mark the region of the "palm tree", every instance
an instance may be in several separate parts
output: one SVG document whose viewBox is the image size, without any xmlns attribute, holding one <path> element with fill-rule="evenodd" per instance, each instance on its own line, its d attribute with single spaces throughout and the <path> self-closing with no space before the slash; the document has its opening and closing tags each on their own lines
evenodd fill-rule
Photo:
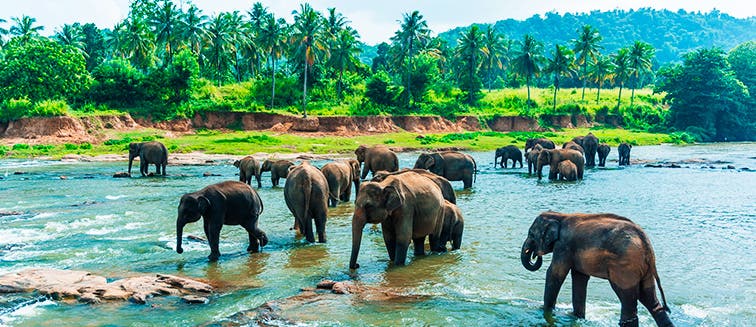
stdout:
<svg viewBox="0 0 756 327">
<path fill-rule="evenodd" d="M 634 91 L 638 86 L 638 80 L 640 79 L 641 75 L 651 70 L 652 64 L 651 60 L 654 55 L 655 50 L 650 44 L 640 41 L 635 41 L 633 45 L 630 49 L 629 59 L 630 61 L 630 67 L 632 67 L 631 75 L 634 77 L 633 87 L 631 93 L 631 106 L 633 105 L 634 95 Z"/>
<path fill-rule="evenodd" d="M 229 53 L 233 46 L 233 38 L 231 34 L 230 27 L 227 21 L 227 13 L 222 13 L 212 17 L 207 27 L 208 41 L 209 43 L 207 56 L 216 74 L 216 79 L 219 87 L 221 84 L 222 78 L 228 70 L 230 60 Z"/>
<path fill-rule="evenodd" d="M 612 56 L 612 61 L 614 68 L 613 72 L 615 84 L 616 82 L 620 86 L 617 104 L 617 111 L 620 107 L 621 94 L 624 84 L 629 78 L 632 74 L 632 69 L 630 61 L 630 50 L 627 48 L 619 49 L 617 53 Z"/>
<path fill-rule="evenodd" d="M 223 13 L 225 22 L 227 25 L 227 32 L 230 38 L 231 46 L 227 48 L 231 53 L 233 63 L 234 75 L 237 82 L 241 82 L 243 73 L 241 62 L 248 58 L 256 56 L 256 46 L 253 41 L 249 36 L 249 30 L 248 25 L 239 11 L 229 12 Z M 243 58 L 242 55 L 249 55 Z"/>
<path fill-rule="evenodd" d="M 515 72 L 518 76 L 526 78 L 527 94 L 527 105 L 529 108 L 531 103 L 530 86 L 531 78 L 540 74 L 541 70 L 541 63 L 543 62 L 542 47 L 541 43 L 535 40 L 533 36 L 527 33 L 520 45 L 519 51 L 513 61 L 513 67 Z"/>
<path fill-rule="evenodd" d="M 598 105 L 600 98 L 600 91 L 602 87 L 603 82 L 607 80 L 611 80 L 613 77 L 614 68 L 614 64 L 611 57 L 607 56 L 603 56 L 599 54 L 593 64 L 589 66 L 588 73 L 589 78 L 598 85 L 596 102 Z"/>
<path fill-rule="evenodd" d="M 338 98 L 342 99 L 343 78 L 343 74 L 345 70 L 356 68 L 358 61 L 357 56 L 360 52 L 359 43 L 350 30 L 342 28 L 332 46 L 329 63 L 332 67 L 338 71 L 338 79 L 337 90 Z"/>
<path fill-rule="evenodd" d="M 285 44 L 287 36 L 287 23 L 283 18 L 276 20 L 274 16 L 271 14 L 265 17 L 258 37 L 258 41 L 263 48 L 267 51 L 271 62 L 272 87 L 271 100 L 271 108 L 274 107 L 276 80 L 276 60 L 281 57 L 282 53 L 285 48 Z"/>
<path fill-rule="evenodd" d="M 6 29 L 2 27 L 0 27 L 0 51 L 3 49 L 1 49 L 4 44 L 4 36 L 8 34 L 9 31 Z M 4 19 L 0 18 L 0 23 L 4 23 L 7 21 Z"/>
<path fill-rule="evenodd" d="M 84 36 L 82 32 L 81 26 L 77 24 L 74 25 L 64 24 L 59 31 L 55 34 L 55 37 L 59 43 L 65 46 L 70 46 L 86 56 L 86 52 L 84 52 L 85 45 L 84 40 Z"/>
<path fill-rule="evenodd" d="M 306 107 L 307 99 L 307 88 L 308 70 L 309 66 L 313 65 L 318 58 L 319 52 L 326 50 L 321 36 L 323 29 L 323 19 L 320 13 L 316 11 L 307 3 L 300 5 L 300 11 L 296 10 L 292 12 L 294 16 L 293 34 L 291 36 L 291 41 L 295 45 L 297 54 L 303 58 L 304 70 L 303 97 L 302 105 L 303 117 L 307 117 Z"/>
<path fill-rule="evenodd" d="M 183 19 L 179 21 L 180 29 L 183 40 L 188 43 L 190 50 L 194 55 L 198 57 L 200 65 L 203 63 L 201 52 L 203 44 L 208 37 L 206 30 L 206 28 L 208 21 L 208 16 L 202 14 L 202 11 L 192 4 L 183 16 Z"/>
<path fill-rule="evenodd" d="M 15 37 L 20 37 L 22 41 L 25 41 L 32 37 L 40 35 L 38 33 L 45 28 L 42 26 L 35 26 L 36 19 L 25 15 L 21 17 L 13 17 L 12 20 L 16 25 L 10 27 L 9 33 Z"/>
<path fill-rule="evenodd" d="M 339 39 L 341 30 L 345 29 L 350 22 L 343 14 L 337 13 L 335 8 L 328 8 L 328 15 L 325 19 L 325 23 L 324 30 L 326 38 L 331 42 L 335 42 L 338 37 Z"/>
<path fill-rule="evenodd" d="M 555 50 L 551 58 L 548 59 L 548 63 L 545 72 L 554 74 L 554 87 L 553 106 L 553 110 L 556 110 L 557 97 L 557 93 L 559 89 L 559 76 L 571 77 L 576 73 L 575 66 L 575 60 L 574 53 L 566 47 L 561 45 L 555 45 Z"/>
<path fill-rule="evenodd" d="M 172 61 L 173 52 L 176 47 L 175 43 L 179 34 L 178 30 L 181 23 L 180 19 L 182 14 L 180 10 L 175 6 L 171 0 L 163 0 L 162 5 L 158 7 L 156 11 L 149 20 L 148 23 L 151 27 L 155 38 L 156 44 L 162 48 L 166 55 L 163 64 L 166 65 Z"/>
<path fill-rule="evenodd" d="M 256 32 L 260 31 L 263 27 L 271 13 L 269 13 L 266 7 L 260 2 L 253 3 L 253 8 L 246 13 L 249 15 L 249 21 L 251 25 L 252 30 Z"/>
<path fill-rule="evenodd" d="M 455 51 L 456 56 L 463 61 L 465 66 L 463 74 L 467 75 L 468 104 L 472 106 L 475 102 L 475 95 L 477 91 L 476 74 L 483 59 L 488 53 L 488 49 L 484 46 L 485 42 L 485 37 L 477 25 L 473 25 L 469 30 L 462 35 L 458 41 L 458 45 Z"/>
<path fill-rule="evenodd" d="M 422 18 L 424 17 L 416 10 L 411 13 L 404 13 L 402 22 L 400 20 L 400 29 L 396 31 L 392 41 L 396 42 L 401 48 L 401 58 L 407 58 L 408 62 L 406 70 L 407 78 L 407 103 L 409 107 L 412 98 L 411 89 L 411 84 L 412 58 L 417 49 L 416 42 L 419 48 L 426 43 L 430 37 L 430 31 L 427 26 L 427 22 Z"/>
<path fill-rule="evenodd" d="M 250 69 L 257 73 L 261 72 L 261 64 L 263 60 L 261 58 L 265 56 L 264 51 L 258 40 L 262 29 L 268 17 L 272 15 L 262 3 L 256 1 L 251 10 L 247 11 L 249 18 L 246 31 L 248 40 L 254 41 L 250 44 L 247 44 L 244 48 L 245 56 L 249 61 Z"/>
<path fill-rule="evenodd" d="M 602 47 L 598 44 L 603 38 L 598 32 L 598 30 L 588 25 L 584 25 L 581 31 L 578 39 L 573 40 L 573 50 L 576 55 L 577 64 L 582 67 L 581 79 L 583 83 L 582 96 L 581 100 L 584 100 L 585 96 L 587 73 L 588 65 L 590 61 L 595 63 L 600 50 Z"/>
<path fill-rule="evenodd" d="M 484 34 L 484 46 L 486 50 L 486 54 L 484 63 L 484 68 L 487 74 L 487 78 L 489 93 L 491 90 L 491 83 L 493 82 L 493 78 L 492 74 L 497 70 L 503 70 L 509 60 L 508 56 L 509 46 L 512 42 L 506 39 L 500 34 L 490 25 L 489 24 Z"/>
<path fill-rule="evenodd" d="M 121 40 L 120 45 L 122 47 L 120 51 L 128 57 L 134 66 L 144 70 L 152 66 L 153 60 L 154 46 L 153 39 L 146 23 L 141 16 L 131 15 L 123 22 L 122 29 L 119 33 L 124 33 L 120 36 Z"/>
</svg>

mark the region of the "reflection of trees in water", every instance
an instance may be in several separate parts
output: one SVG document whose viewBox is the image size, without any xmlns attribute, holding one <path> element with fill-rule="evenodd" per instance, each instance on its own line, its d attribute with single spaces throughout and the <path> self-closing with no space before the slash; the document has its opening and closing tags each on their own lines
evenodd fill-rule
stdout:
<svg viewBox="0 0 756 327">
<path fill-rule="evenodd" d="M 329 257 L 329 253 L 327 247 L 322 244 L 309 244 L 293 248 L 289 251 L 288 260 L 285 266 L 287 268 L 307 268 L 315 266 L 320 266 L 325 259 Z"/>
<path fill-rule="evenodd" d="M 219 288 L 260 287 L 261 283 L 257 278 L 266 268 L 270 254 L 263 252 L 246 254 L 242 257 L 230 258 L 225 261 L 221 260 L 216 262 L 208 262 L 205 271 L 205 277 L 214 287 Z"/>
</svg>

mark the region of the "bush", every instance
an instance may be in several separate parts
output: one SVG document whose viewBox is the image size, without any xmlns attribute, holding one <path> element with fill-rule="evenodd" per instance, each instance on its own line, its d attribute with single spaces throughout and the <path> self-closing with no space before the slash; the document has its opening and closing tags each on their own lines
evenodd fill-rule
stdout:
<svg viewBox="0 0 756 327">
<path fill-rule="evenodd" d="M 624 108 L 621 112 L 624 121 L 628 127 L 636 128 L 646 130 L 654 126 L 665 125 L 667 118 L 667 112 L 659 106 L 639 105 L 635 105 Z"/>
<path fill-rule="evenodd" d="M 88 93 L 90 99 L 98 103 L 103 103 L 113 107 L 131 107 L 145 100 L 146 96 L 145 90 L 142 86 L 144 75 L 127 61 L 123 59 L 114 59 L 102 63 L 93 70 L 92 74 L 94 81 Z"/>
<path fill-rule="evenodd" d="M 33 109 L 29 111 L 28 116 L 33 117 L 44 117 L 59 116 L 63 116 L 67 114 L 70 108 L 68 104 L 64 101 L 60 100 L 45 100 L 36 104 Z"/>
<path fill-rule="evenodd" d="M 14 120 L 27 116 L 29 112 L 33 110 L 34 106 L 28 99 L 22 98 L 20 99 L 11 99 L 3 102 L 2 107 L 0 110 L 0 121 L 8 122 Z"/>
<path fill-rule="evenodd" d="M 386 72 L 380 71 L 369 78 L 366 84 L 365 96 L 371 101 L 376 104 L 386 106 L 394 106 L 397 102 L 397 98 L 399 94 L 398 89 L 391 86 L 390 78 Z"/>
<path fill-rule="evenodd" d="M 64 149 L 69 151 L 76 150 L 80 147 L 79 146 L 75 144 L 69 143 L 65 143 L 64 145 Z"/>
<path fill-rule="evenodd" d="M 91 144 L 88 142 L 84 142 L 79 145 L 79 148 L 82 149 L 86 150 L 88 149 L 92 149 L 92 144 Z"/>
<path fill-rule="evenodd" d="M 27 144 L 14 144 L 12 148 L 12 150 L 16 151 L 21 150 L 26 150 L 30 149 L 30 146 Z"/>
<path fill-rule="evenodd" d="M 0 156 L 5 156 L 10 149 L 10 148 L 4 145 L 0 145 Z"/>
</svg>

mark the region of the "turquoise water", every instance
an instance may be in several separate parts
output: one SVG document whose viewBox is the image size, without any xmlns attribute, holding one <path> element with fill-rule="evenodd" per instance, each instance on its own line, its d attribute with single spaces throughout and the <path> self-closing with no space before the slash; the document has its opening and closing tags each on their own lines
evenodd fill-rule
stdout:
<svg viewBox="0 0 756 327">
<path fill-rule="evenodd" d="M 391 267 L 379 229 L 366 228 L 359 260 L 361 267 L 354 274 L 349 271 L 352 203 L 342 204 L 330 211 L 327 225 L 328 243 L 309 245 L 289 230 L 294 222 L 283 201 L 282 187 L 271 188 L 268 172 L 263 177 L 263 188 L 258 191 L 266 207 L 259 222 L 271 241 L 261 254 L 246 254 L 247 233 L 238 226 L 224 226 L 221 238 L 219 263 L 207 263 L 208 246 L 200 242 L 185 239 L 183 255 L 175 252 L 175 220 L 179 196 L 216 182 L 238 178 L 233 165 L 189 166 L 168 166 L 169 177 L 114 179 L 112 173 L 125 170 L 127 163 L 65 163 L 54 161 L 0 160 L 0 211 L 21 213 L 0 217 L 0 275 L 34 266 L 84 270 L 114 278 L 144 273 L 166 273 L 209 280 L 221 288 L 206 305 L 188 305 L 175 298 L 152 299 L 148 305 L 126 304 L 63 304 L 32 295 L 0 295 L 0 326 L 93 325 L 143 326 L 156 325 L 194 325 L 218 320 L 273 300 L 295 295 L 303 287 L 311 287 L 322 279 L 344 280 L 355 279 L 365 284 L 398 289 L 403 293 L 425 295 L 421 300 L 396 303 L 357 302 L 318 312 L 294 310 L 288 314 L 307 325 L 471 325 L 494 325 L 515 326 L 545 324 L 540 309 L 548 256 L 541 271 L 529 272 L 521 266 L 518 253 L 532 220 L 542 211 L 618 213 L 633 220 L 645 229 L 656 251 L 657 266 L 674 322 L 679 326 L 753 326 L 756 315 L 756 172 L 720 169 L 727 165 L 756 169 L 756 143 L 683 146 L 664 145 L 632 148 L 632 160 L 679 161 L 690 159 L 721 160 L 714 169 L 702 169 L 703 163 L 683 163 L 681 169 L 649 168 L 638 165 L 618 169 L 616 147 L 611 151 L 607 169 L 589 169 L 583 182 L 569 183 L 540 182 L 526 174 L 526 169 L 494 169 L 492 153 L 474 153 L 481 171 L 472 190 L 462 190 L 462 182 L 453 182 L 466 223 L 461 251 L 414 259 L 410 250 L 408 267 Z M 571 303 L 569 278 L 561 290 L 557 308 L 558 323 L 584 326 L 617 326 L 620 304 L 606 281 L 594 278 L 589 282 L 586 321 L 570 318 Z M 400 153 L 400 167 L 411 167 L 418 154 Z M 201 223 L 186 226 L 185 235 L 203 235 Z M 642 326 L 652 324 L 649 314 L 639 305 Z M 222 176 L 202 177 L 203 172 L 213 172 Z"/>
</svg>

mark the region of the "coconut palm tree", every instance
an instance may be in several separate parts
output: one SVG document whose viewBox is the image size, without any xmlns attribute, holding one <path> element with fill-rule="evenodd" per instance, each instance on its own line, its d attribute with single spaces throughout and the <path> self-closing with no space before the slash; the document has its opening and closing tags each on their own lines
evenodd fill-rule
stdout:
<svg viewBox="0 0 756 327">
<path fill-rule="evenodd" d="M 207 57 L 216 75 L 218 86 L 220 86 L 223 78 L 228 71 L 231 60 L 229 54 L 234 46 L 232 32 L 227 17 L 227 13 L 221 13 L 211 18 L 206 30 L 208 37 Z"/>
<path fill-rule="evenodd" d="M 271 100 L 271 109 L 274 105 L 276 82 L 276 62 L 278 58 L 280 58 L 286 45 L 285 44 L 288 32 L 288 25 L 284 19 L 277 19 L 271 14 L 265 17 L 263 21 L 258 39 L 260 46 L 267 51 L 271 64 L 272 87 Z"/>
<path fill-rule="evenodd" d="M 264 61 L 263 57 L 267 57 L 265 51 L 259 41 L 259 37 L 264 24 L 269 16 L 272 15 L 262 3 L 258 2 L 253 4 L 252 9 L 247 12 L 249 19 L 246 29 L 247 39 L 253 41 L 244 47 L 243 51 L 249 63 L 250 70 L 258 74 L 261 70 L 262 61 Z"/>
<path fill-rule="evenodd" d="M 81 53 L 86 56 L 86 52 L 84 51 L 85 45 L 84 40 L 84 36 L 80 25 L 76 24 L 72 25 L 68 24 L 64 24 L 59 31 L 57 31 L 54 37 L 59 43 L 63 45 L 72 47 Z"/>
<path fill-rule="evenodd" d="M 188 43 L 190 50 L 199 60 L 201 66 L 203 63 L 202 48 L 205 41 L 208 37 L 206 29 L 208 22 L 208 16 L 204 15 L 200 9 L 193 5 L 191 5 L 187 11 L 182 16 L 182 18 L 179 22 L 181 37 L 184 41 Z"/>
<path fill-rule="evenodd" d="M 343 78 L 343 74 L 345 70 L 355 69 L 359 61 L 356 56 L 360 54 L 359 41 L 354 36 L 352 32 L 348 29 L 342 29 L 337 36 L 336 40 L 333 42 L 330 54 L 329 65 L 338 71 L 338 79 L 337 90 L 338 98 L 342 100 Z"/>
<path fill-rule="evenodd" d="M 408 63 L 405 70 L 407 77 L 407 104 L 410 105 L 412 96 L 411 91 L 411 86 L 412 58 L 417 50 L 426 44 L 430 38 L 430 31 L 427 26 L 427 23 L 421 14 L 417 10 L 410 13 L 404 13 L 402 22 L 400 21 L 400 28 L 391 39 L 400 46 L 400 58 L 408 58 Z"/>
<path fill-rule="evenodd" d="M 631 93 L 631 107 L 633 104 L 634 96 L 634 92 L 638 85 L 638 81 L 642 75 L 650 71 L 652 66 L 652 58 L 654 55 L 655 50 L 650 44 L 640 41 L 635 41 L 633 45 L 630 49 L 629 57 L 630 65 L 632 69 L 631 75 L 634 81 Z"/>
<path fill-rule="evenodd" d="M 519 50 L 512 62 L 515 74 L 526 79 L 527 93 L 527 106 L 530 107 L 531 103 L 530 87 L 531 79 L 540 75 L 542 62 L 544 61 L 542 53 L 542 44 L 535 39 L 532 35 L 526 34 L 520 43 Z"/>
<path fill-rule="evenodd" d="M 227 26 L 227 32 L 230 39 L 231 45 L 228 49 L 230 53 L 233 65 L 234 76 L 237 82 L 241 82 L 243 75 L 243 69 L 242 62 L 247 61 L 254 62 L 257 52 L 257 48 L 249 34 L 249 30 L 248 25 L 239 11 L 233 11 L 224 13 L 224 19 Z"/>
<path fill-rule="evenodd" d="M 627 48 L 620 48 L 617 53 L 612 56 L 614 82 L 619 85 L 619 92 L 617 104 L 617 111 L 620 107 L 621 94 L 624 84 L 629 78 L 632 74 L 632 67 L 630 61 L 630 50 Z"/>
<path fill-rule="evenodd" d="M 580 33 L 578 38 L 573 40 L 573 50 L 577 57 L 576 58 L 577 64 L 581 66 L 582 70 L 580 78 L 583 83 L 582 95 L 581 100 L 585 100 L 585 94 L 587 75 L 587 71 L 590 61 L 595 63 L 599 52 L 603 48 L 598 44 L 603 38 L 598 32 L 598 30 L 588 25 L 584 25 L 579 32 Z"/>
<path fill-rule="evenodd" d="M 464 64 L 464 71 L 462 74 L 466 75 L 466 80 L 468 96 L 468 105 L 474 105 L 476 93 L 479 91 L 478 86 L 477 73 L 481 63 L 488 53 L 488 50 L 485 46 L 485 37 L 477 25 L 473 25 L 469 30 L 462 35 L 458 41 L 458 44 L 455 50 L 455 54 Z"/>
<path fill-rule="evenodd" d="M 611 57 L 607 56 L 603 56 L 599 54 L 596 59 L 589 67 L 588 72 L 588 76 L 592 82 L 596 83 L 598 87 L 597 92 L 596 102 L 598 105 L 600 98 L 600 91 L 602 87 L 603 82 L 608 80 L 612 80 L 613 76 L 614 68 L 614 64 Z"/>
<path fill-rule="evenodd" d="M 176 44 L 178 39 L 182 13 L 171 0 L 163 0 L 162 5 L 158 5 L 157 10 L 150 18 L 148 23 L 152 29 L 153 34 L 155 38 L 156 45 L 160 47 L 165 54 L 163 61 L 163 66 L 172 62 L 173 52 L 177 46 Z"/>
<path fill-rule="evenodd" d="M 252 30 L 256 33 L 260 31 L 263 27 L 271 13 L 269 13 L 266 7 L 260 2 L 255 2 L 251 10 L 247 11 L 249 18 L 249 22 L 251 25 Z"/>
<path fill-rule="evenodd" d="M 125 54 L 126 57 L 129 58 L 132 64 L 143 71 L 151 67 L 154 61 L 154 51 L 155 45 L 147 24 L 141 16 L 135 15 L 131 15 L 124 21 L 119 33 L 123 34 L 117 37 L 121 38 L 119 46 L 123 47 L 119 51 Z"/>
<path fill-rule="evenodd" d="M 572 77 L 576 72 L 574 53 L 566 47 L 561 45 L 555 45 L 555 49 L 551 58 L 548 59 L 548 63 L 545 69 L 545 73 L 550 73 L 554 74 L 554 85 L 553 106 L 553 110 L 556 110 L 557 96 L 559 88 L 559 76 Z"/>
<path fill-rule="evenodd" d="M 4 38 L 9 32 L 6 28 L 2 27 L 0 27 L 0 51 L 3 49 L 1 49 L 4 44 Z M 0 18 L 0 23 L 4 23 L 7 21 L 4 19 Z"/>
<path fill-rule="evenodd" d="M 290 41 L 294 44 L 297 55 L 303 58 L 304 73 L 303 94 L 302 109 L 303 113 L 303 117 L 307 117 L 306 107 L 307 101 L 307 91 L 308 69 L 311 66 L 317 61 L 320 53 L 326 51 L 322 36 L 324 23 L 321 14 L 313 9 L 308 3 L 300 5 L 300 10 L 293 11 L 294 18 L 293 31 Z"/>
<path fill-rule="evenodd" d="M 496 33 L 495 29 L 489 24 L 484 34 L 484 46 L 486 50 L 486 55 L 483 63 L 487 76 L 488 90 L 491 91 L 491 85 L 494 79 L 493 75 L 496 70 L 503 71 L 509 60 L 508 56 L 509 48 L 511 41 L 505 39 L 503 35 Z"/>
<path fill-rule="evenodd" d="M 38 36 L 40 31 L 41 31 L 45 28 L 42 26 L 35 26 L 36 20 L 37 19 L 24 15 L 21 17 L 15 17 L 11 18 L 15 25 L 11 26 L 9 33 L 15 37 L 20 37 L 22 41 L 25 41 L 32 37 Z"/>
</svg>

